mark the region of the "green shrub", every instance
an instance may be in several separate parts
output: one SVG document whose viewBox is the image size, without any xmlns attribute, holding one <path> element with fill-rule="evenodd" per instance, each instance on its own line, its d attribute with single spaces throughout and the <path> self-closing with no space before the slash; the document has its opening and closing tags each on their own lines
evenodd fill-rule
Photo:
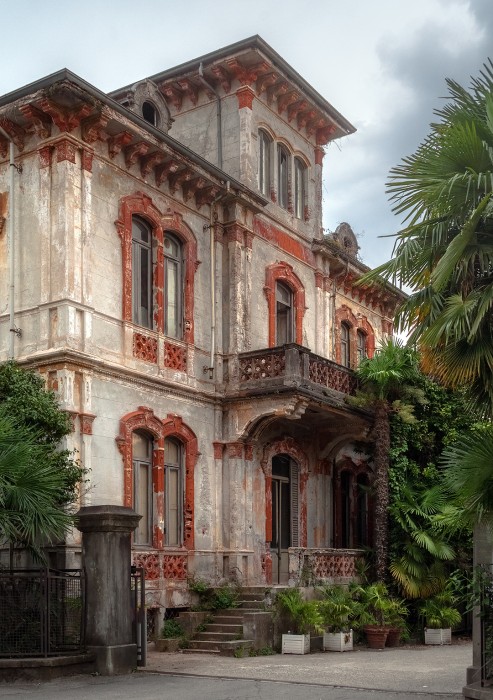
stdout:
<svg viewBox="0 0 493 700">
<path fill-rule="evenodd" d="M 165 639 L 181 637 L 185 634 L 182 626 L 175 618 L 165 619 L 160 635 L 161 638 Z"/>
</svg>

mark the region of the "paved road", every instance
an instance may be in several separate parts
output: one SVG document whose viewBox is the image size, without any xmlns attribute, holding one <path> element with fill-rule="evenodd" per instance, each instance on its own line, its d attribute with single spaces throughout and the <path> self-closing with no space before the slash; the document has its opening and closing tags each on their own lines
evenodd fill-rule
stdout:
<svg viewBox="0 0 493 700">
<path fill-rule="evenodd" d="M 179 676 L 146 672 L 116 677 L 79 677 L 68 679 L 60 679 L 47 683 L 17 683 L 0 685 L 0 698 L 7 700 L 166 700 L 173 698 L 180 700 L 301 700 L 384 700 L 459 700 L 463 696 L 459 693 L 411 693 L 404 691 L 377 691 L 368 689 L 331 687 L 304 683 L 267 681 L 255 679 L 246 680 L 236 679 L 205 678 L 198 676 Z"/>
</svg>

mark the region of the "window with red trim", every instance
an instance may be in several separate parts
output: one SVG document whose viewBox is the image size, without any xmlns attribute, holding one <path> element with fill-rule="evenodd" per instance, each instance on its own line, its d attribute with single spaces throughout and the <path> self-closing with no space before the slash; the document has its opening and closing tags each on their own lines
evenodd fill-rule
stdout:
<svg viewBox="0 0 493 700">
<path fill-rule="evenodd" d="M 282 261 L 268 266 L 266 270 L 266 283 L 264 288 L 268 305 L 268 329 L 269 347 L 273 347 L 290 342 L 295 342 L 301 345 L 303 338 L 303 318 L 305 311 L 305 294 L 303 285 L 291 266 L 287 263 Z"/>
</svg>

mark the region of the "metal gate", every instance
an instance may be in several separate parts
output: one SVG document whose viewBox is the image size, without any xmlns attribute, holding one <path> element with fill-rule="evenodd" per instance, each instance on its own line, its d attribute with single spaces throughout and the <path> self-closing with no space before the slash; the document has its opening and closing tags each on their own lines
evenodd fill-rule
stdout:
<svg viewBox="0 0 493 700">
<path fill-rule="evenodd" d="M 147 628 L 145 598 L 145 581 L 144 568 L 133 566 L 131 568 L 131 591 L 133 612 L 132 625 L 133 637 L 137 646 L 137 666 L 146 666 L 147 644 Z"/>
<path fill-rule="evenodd" d="M 480 611 L 481 623 L 481 686 L 493 686 L 493 566 L 489 570 L 484 566 L 482 574 Z"/>
</svg>

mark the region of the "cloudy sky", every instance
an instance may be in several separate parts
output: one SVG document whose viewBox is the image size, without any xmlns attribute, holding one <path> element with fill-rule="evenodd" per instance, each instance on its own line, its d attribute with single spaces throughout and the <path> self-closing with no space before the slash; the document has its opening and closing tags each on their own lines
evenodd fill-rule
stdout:
<svg viewBox="0 0 493 700">
<path fill-rule="evenodd" d="M 393 239 L 380 237 L 397 232 L 402 222 L 393 216 L 384 189 L 389 169 L 415 150 L 428 131 L 428 125 L 446 93 L 445 78 L 449 76 L 468 86 L 471 74 L 476 76 L 489 56 L 493 58 L 493 0 L 353 0 L 347 3 L 333 0 L 127 0 L 18 0 L 14 2 L 0 0 L 2 23 L 0 95 L 66 67 L 103 91 L 109 91 L 257 33 L 357 128 L 357 133 L 330 145 L 324 163 L 324 226 L 331 231 L 342 221 L 348 221 L 359 238 L 363 261 L 372 266 L 390 257 Z"/>
</svg>

